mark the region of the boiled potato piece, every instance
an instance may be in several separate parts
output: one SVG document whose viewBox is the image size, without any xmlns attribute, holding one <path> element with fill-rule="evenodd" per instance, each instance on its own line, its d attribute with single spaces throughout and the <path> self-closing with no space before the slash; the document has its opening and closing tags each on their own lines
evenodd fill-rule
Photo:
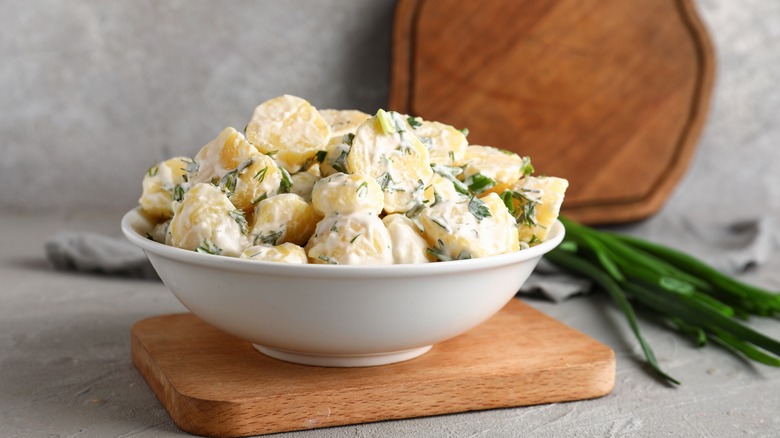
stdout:
<svg viewBox="0 0 780 438">
<path fill-rule="evenodd" d="M 430 256 L 427 252 L 427 243 L 423 236 L 421 231 L 414 222 L 403 214 L 391 214 L 384 217 L 382 221 L 385 225 L 390 235 L 392 244 L 393 264 L 405 264 L 426 263 L 430 261 Z"/>
<path fill-rule="evenodd" d="M 469 145 L 462 162 L 465 166 L 463 176 L 465 185 L 478 194 L 485 192 L 492 192 L 500 194 L 533 169 L 528 158 L 524 158 L 512 152 L 488 146 Z"/>
<path fill-rule="evenodd" d="M 165 244 L 170 245 L 171 237 L 169 230 L 170 223 L 170 219 L 166 221 L 156 224 L 152 230 L 152 232 L 146 237 L 149 237 L 156 242 Z"/>
<path fill-rule="evenodd" d="M 326 154 L 320 167 L 323 176 L 328 176 L 337 172 L 348 173 L 346 166 L 346 160 L 355 134 L 348 133 L 341 137 L 334 137 L 330 140 L 326 150 Z"/>
<path fill-rule="evenodd" d="M 177 185 L 181 187 L 177 190 L 182 190 L 181 185 L 185 183 L 186 171 L 191 160 L 184 157 L 176 157 L 157 164 L 149 168 L 142 181 L 142 194 L 139 199 L 139 203 L 145 213 L 160 220 L 162 220 L 172 217 L 173 213 L 171 206 L 173 199 L 173 193 Z"/>
<path fill-rule="evenodd" d="M 441 260 L 451 260 L 482 257 L 512 252 L 520 249 L 515 218 L 510 213 L 500 197 L 493 192 L 480 199 L 473 197 L 461 202 L 447 201 L 438 202 L 422 212 L 421 219 L 426 239 L 431 247 L 430 252 Z"/>
<path fill-rule="evenodd" d="M 418 118 L 412 118 L 415 127 L 413 132 L 428 149 L 431 163 L 436 163 L 452 165 L 463 160 L 468 144 L 466 137 L 462 132 L 449 125 L 433 121 L 425 121 Z"/>
<path fill-rule="evenodd" d="M 389 232 L 378 215 L 368 212 L 358 212 L 347 214 L 336 214 L 327 216 L 317 224 L 315 234 L 309 241 L 306 248 L 310 263 L 327 264 L 360 265 L 393 264 L 392 242 Z"/>
<path fill-rule="evenodd" d="M 277 245 L 288 242 L 298 245 L 304 245 L 313 233 L 317 223 L 322 218 L 301 196 L 291 193 L 287 193 L 268 198 L 258 203 L 254 215 L 254 224 L 251 229 L 250 236 L 253 245 L 265 244 L 270 245 Z"/>
<path fill-rule="evenodd" d="M 566 179 L 554 177 L 537 177 L 527 176 L 509 188 L 513 193 L 513 200 L 519 233 L 520 241 L 532 245 L 538 244 L 546 239 L 550 229 L 558 217 L 568 184 Z"/>
<path fill-rule="evenodd" d="M 256 148 L 239 132 L 232 128 L 226 128 L 217 138 L 203 147 L 195 157 L 193 166 L 196 170 L 189 175 L 191 184 L 210 182 L 224 191 L 235 207 L 244 210 L 249 210 L 262 199 L 275 195 L 278 191 L 283 178 L 283 174 L 271 158 L 258 152 Z"/>
<path fill-rule="evenodd" d="M 332 138 L 341 138 L 346 134 L 355 132 L 356 128 L 370 118 L 370 115 L 358 110 L 345 110 L 323 109 L 318 111 L 329 125 L 331 129 L 331 134 Z"/>
<path fill-rule="evenodd" d="M 235 208 L 226 195 L 218 188 L 208 183 L 201 183 L 192 187 L 184 196 L 182 202 L 173 202 L 174 216 L 170 223 L 171 245 L 179 248 L 212 254 L 237 257 L 247 245 L 247 222 L 243 211 Z"/>
<path fill-rule="evenodd" d="M 257 106 L 246 128 L 246 136 L 261 153 L 272 154 L 277 163 L 291 173 L 295 173 L 320 150 L 325 150 L 331 135 L 331 129 L 328 123 L 316 109 L 306 100 L 290 95 L 284 95 L 264 102 Z"/>
<path fill-rule="evenodd" d="M 245 249 L 240 256 L 241 258 L 253 260 L 286 263 L 293 263 L 304 264 L 308 263 L 307 256 L 303 248 L 292 243 L 287 242 L 277 246 L 261 245 L 252 246 Z"/>
<path fill-rule="evenodd" d="M 312 191 L 315 183 L 322 178 L 318 164 L 310 168 L 306 171 L 298 172 L 291 175 L 293 186 L 292 184 L 291 192 L 301 196 L 306 202 L 311 203 L 312 199 Z"/>
<path fill-rule="evenodd" d="M 443 177 L 439 174 L 435 173 L 430 180 L 430 184 L 437 195 L 444 200 L 451 200 L 457 202 L 461 202 L 467 199 L 468 195 L 462 193 L 457 191 L 452 181 Z"/>
<path fill-rule="evenodd" d="M 362 211 L 378 214 L 382 211 L 385 197 L 378 183 L 371 178 L 355 174 L 335 173 L 318 181 L 314 185 L 312 192 L 312 201 L 314 209 L 319 213 L 325 216 L 336 214 L 344 214 Z"/>
<path fill-rule="evenodd" d="M 346 161 L 348 172 L 372 178 L 378 182 L 384 193 L 384 210 L 388 213 L 403 213 L 420 205 L 424 200 L 424 190 L 433 173 L 431 169 L 428 151 L 414 134 L 405 117 L 395 112 L 387 112 L 380 110 L 376 115 L 358 127 Z"/>
</svg>

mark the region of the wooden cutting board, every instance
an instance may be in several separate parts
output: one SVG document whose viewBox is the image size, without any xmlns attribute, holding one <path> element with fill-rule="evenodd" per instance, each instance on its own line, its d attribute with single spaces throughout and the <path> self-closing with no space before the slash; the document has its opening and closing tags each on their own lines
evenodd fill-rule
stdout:
<svg viewBox="0 0 780 438">
<path fill-rule="evenodd" d="M 139 321 L 132 327 L 132 355 L 134 363 L 181 430 L 199 435 L 223 437 L 253 435 L 468 411 L 585 399 L 602 396 L 612 391 L 615 374 L 615 354 L 607 347 L 514 299 L 501 312 L 475 329 L 452 340 L 436 345 L 425 355 L 403 363 L 367 368 L 323 368 L 286 363 L 263 355 L 246 342 L 218 330 L 190 314 L 165 315 Z"/>
<path fill-rule="evenodd" d="M 564 204 L 565 215 L 588 224 L 617 223 L 642 219 L 659 210 L 686 169 L 706 117 L 713 81 L 714 57 L 709 38 L 690 0 L 486 0 L 399 0 L 394 25 L 389 107 L 398 111 L 470 129 L 469 143 L 495 146 L 531 156 L 538 173 L 565 177 L 571 182 Z"/>
</svg>

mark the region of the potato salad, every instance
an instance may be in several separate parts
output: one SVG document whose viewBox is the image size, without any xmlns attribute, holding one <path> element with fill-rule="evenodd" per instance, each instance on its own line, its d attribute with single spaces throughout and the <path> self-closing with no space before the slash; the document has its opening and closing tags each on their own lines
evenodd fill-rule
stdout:
<svg viewBox="0 0 780 438">
<path fill-rule="evenodd" d="M 564 178 L 535 176 L 530 159 L 496 147 L 468 144 L 468 130 L 381 109 L 372 115 L 355 110 L 317 109 L 306 100 L 285 94 L 258 105 L 243 132 L 228 127 L 191 157 L 174 157 L 150 167 L 144 177 L 139 205 L 146 216 L 157 224 L 147 237 L 161 243 L 203 253 L 267 262 L 348 265 L 407 264 L 460 260 L 515 252 L 542 242 L 558 216 L 568 183 Z"/>
</svg>

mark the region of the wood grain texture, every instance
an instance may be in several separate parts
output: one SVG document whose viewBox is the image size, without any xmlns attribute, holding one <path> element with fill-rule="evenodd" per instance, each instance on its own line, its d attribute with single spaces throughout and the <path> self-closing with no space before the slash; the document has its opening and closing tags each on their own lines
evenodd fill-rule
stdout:
<svg viewBox="0 0 780 438">
<path fill-rule="evenodd" d="M 608 394 L 614 386 L 615 366 L 614 352 L 607 347 L 514 299 L 499 314 L 466 334 L 438 345 L 425 355 L 403 363 L 368 368 L 329 368 L 298 365 L 269 358 L 256 351 L 251 344 L 219 331 L 191 314 L 164 315 L 139 321 L 132 327 L 132 355 L 134 363 L 181 430 L 200 435 L 222 437 L 251 435 L 478 410 L 594 398 Z"/>
<path fill-rule="evenodd" d="M 659 210 L 688 166 L 707 114 L 714 75 L 714 57 L 709 38 L 689 0 L 556 0 L 546 1 L 514 0 L 464 1 L 450 0 L 399 0 L 394 23 L 390 100 L 388 105 L 395 110 L 470 129 L 469 143 L 495 146 L 531 156 L 538 173 L 566 177 L 570 182 L 563 212 L 574 219 L 591 224 L 616 223 L 642 219 Z"/>
</svg>

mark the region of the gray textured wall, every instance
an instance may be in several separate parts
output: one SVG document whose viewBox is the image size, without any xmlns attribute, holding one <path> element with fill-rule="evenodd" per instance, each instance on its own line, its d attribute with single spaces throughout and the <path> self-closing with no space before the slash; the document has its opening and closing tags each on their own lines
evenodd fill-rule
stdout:
<svg viewBox="0 0 780 438">
<path fill-rule="evenodd" d="M 242 128 L 257 102 L 286 92 L 307 98 L 319 107 L 353 107 L 370 110 L 386 103 L 393 0 L 196 1 L 0 1 L 0 151 L 0 207 L 25 210 L 105 206 L 119 209 L 133 206 L 139 193 L 141 175 L 151 163 L 178 154 L 190 155 L 226 125 Z M 780 89 L 776 84 L 780 69 L 780 1 L 762 1 L 697 0 L 697 4 L 715 42 L 718 55 L 718 75 L 711 116 L 692 167 L 664 211 L 677 213 L 693 209 L 724 218 L 755 215 L 767 210 L 780 211 Z"/>
</svg>

